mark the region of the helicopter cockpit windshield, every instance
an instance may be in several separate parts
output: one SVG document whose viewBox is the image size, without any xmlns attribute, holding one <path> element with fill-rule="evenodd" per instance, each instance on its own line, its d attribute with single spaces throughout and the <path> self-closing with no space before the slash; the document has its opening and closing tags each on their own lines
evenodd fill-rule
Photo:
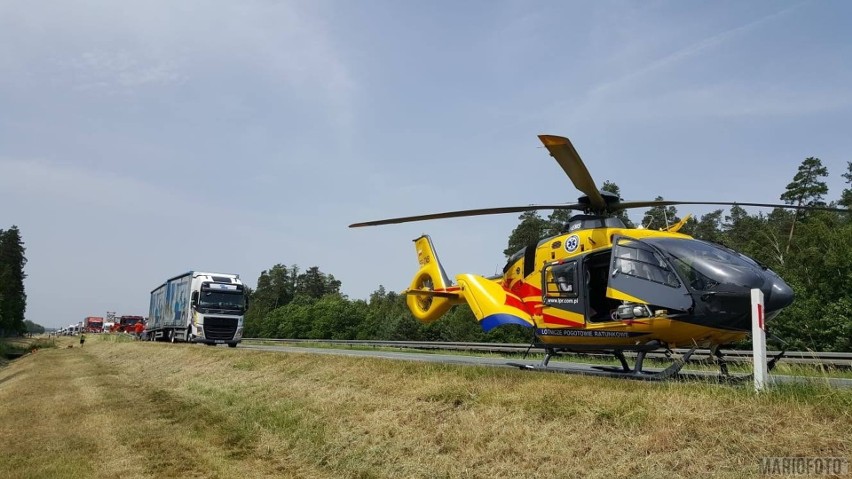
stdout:
<svg viewBox="0 0 852 479">
<path fill-rule="evenodd" d="M 764 281 L 764 276 L 759 265 L 749 258 L 704 241 L 675 238 L 647 238 L 646 242 L 655 246 L 669 256 L 672 263 L 686 282 L 694 289 L 700 291 L 710 290 L 719 285 L 732 285 L 750 288 L 760 288 Z"/>
</svg>

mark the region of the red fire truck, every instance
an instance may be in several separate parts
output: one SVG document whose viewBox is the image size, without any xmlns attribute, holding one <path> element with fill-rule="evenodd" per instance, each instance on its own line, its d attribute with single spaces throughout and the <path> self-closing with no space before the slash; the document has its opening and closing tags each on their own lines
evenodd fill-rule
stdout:
<svg viewBox="0 0 852 479">
<path fill-rule="evenodd" d="M 117 331 L 122 332 L 133 334 L 135 333 L 134 329 L 135 325 L 139 322 L 144 322 L 144 318 L 141 316 L 121 316 L 117 324 Z"/>
<path fill-rule="evenodd" d="M 103 317 L 86 317 L 83 322 L 83 331 L 89 333 L 99 333 L 103 332 L 103 326 L 104 322 Z"/>
</svg>

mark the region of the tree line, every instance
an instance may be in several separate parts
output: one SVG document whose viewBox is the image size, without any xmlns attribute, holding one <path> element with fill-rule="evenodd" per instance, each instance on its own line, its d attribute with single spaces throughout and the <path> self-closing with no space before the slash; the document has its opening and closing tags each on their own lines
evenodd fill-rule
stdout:
<svg viewBox="0 0 852 479">
<path fill-rule="evenodd" d="M 439 321 L 426 325 L 419 322 L 411 315 L 405 303 L 405 296 L 380 286 L 367 300 L 350 300 L 340 292 L 341 282 L 332 275 L 324 273 L 314 266 L 301 273 L 297 265 L 289 266 L 278 264 L 260 274 L 256 288 L 250 292 L 250 307 L 245 318 L 245 337 L 322 339 L 411 340 L 449 341 L 453 340 L 482 341 L 490 340 L 509 341 L 527 340 L 530 333 L 509 329 L 487 336 L 480 330 L 471 311 L 465 306 L 457 307 Z"/>
<path fill-rule="evenodd" d="M 19 229 L 14 225 L 7 230 L 0 229 L 0 337 L 21 335 L 28 331 L 24 318 L 26 307 L 26 295 L 24 287 L 24 280 L 26 276 L 23 269 L 26 264 L 25 250 Z"/>
<path fill-rule="evenodd" d="M 680 231 L 696 238 L 723 245 L 747 255 L 777 272 L 795 291 L 796 301 L 771 322 L 771 332 L 784 340 L 787 348 L 829 351 L 852 351 L 852 215 L 843 213 L 780 209 L 750 214 L 738 205 L 727 210 L 719 209 L 697 218 L 688 217 Z M 246 314 L 245 336 L 250 337 L 328 339 L 472 341 L 483 342 L 528 342 L 532 338 L 529 330 L 513 326 L 502 327 L 485 334 L 479 327 L 467 305 L 457 306 L 435 323 L 423 324 L 413 318 L 406 306 L 404 295 L 380 287 L 366 300 L 350 300 L 340 292 L 341 283 L 315 266 L 303 272 L 296 266 L 278 264 L 260 274 L 256 289 L 250 292 L 252 306 Z M 835 206 L 852 208 L 852 161 L 842 175 L 847 186 L 836 201 L 828 201 L 827 170 L 818 158 L 810 157 L 803 161 L 794 177 L 779 198 L 786 204 L 796 206 Z M 517 251 L 546 237 L 561 234 L 572 212 L 557 209 L 546 218 L 534 211 L 520 214 L 518 226 L 510 233 L 504 254 L 508 257 Z M 649 208 L 638 224 L 632 222 L 625 210 L 617 214 L 627 226 L 661 229 L 681 221 L 677 207 L 659 207 Z M 607 180 L 600 189 L 619 195 L 619 186 Z"/>
</svg>

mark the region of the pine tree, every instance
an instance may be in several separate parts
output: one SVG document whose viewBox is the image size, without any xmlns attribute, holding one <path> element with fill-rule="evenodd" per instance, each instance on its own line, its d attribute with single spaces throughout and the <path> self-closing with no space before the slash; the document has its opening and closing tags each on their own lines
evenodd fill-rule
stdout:
<svg viewBox="0 0 852 479">
<path fill-rule="evenodd" d="M 512 232 L 509 238 L 507 247 L 503 253 L 507 258 L 519 250 L 533 244 L 537 244 L 540 239 L 544 236 L 548 226 L 547 222 L 539 216 L 536 211 L 529 211 L 522 213 L 519 217 L 520 223 Z"/>
<path fill-rule="evenodd" d="M 828 193 L 828 188 L 825 182 L 820 180 L 828 175 L 828 171 L 822 164 L 820 159 L 815 157 L 808 157 L 802 162 L 792 182 L 787 185 L 786 190 L 780 197 L 786 204 L 798 206 L 811 206 L 824 205 L 823 196 Z M 785 252 L 789 252 L 796 224 L 800 214 L 797 209 L 789 232 L 787 244 Z"/>
<path fill-rule="evenodd" d="M 723 225 L 723 239 L 722 244 L 762 262 L 768 263 L 770 258 L 766 248 L 757 241 L 762 237 L 760 232 L 766 229 L 766 219 L 761 215 L 752 216 L 740 206 L 735 205 L 731 207 L 729 215 L 725 216 L 725 222 Z"/>
<path fill-rule="evenodd" d="M 721 225 L 723 210 L 719 209 L 703 215 L 694 225 L 690 233 L 695 238 L 711 242 L 718 243 L 722 243 L 722 236 Z"/>
<path fill-rule="evenodd" d="M 570 218 L 576 214 L 574 210 L 560 209 L 552 212 L 547 219 L 545 230 L 542 236 L 543 237 L 555 236 L 564 233 L 566 227 L 569 222 Z"/>
<path fill-rule="evenodd" d="M 263 336 L 263 322 L 269 313 L 275 309 L 289 304 L 295 296 L 295 276 L 298 269 L 296 265 L 291 268 L 279 263 L 268 270 L 262 271 L 257 281 L 257 286 L 251 293 L 251 305 L 245 317 L 246 336 Z"/>
<path fill-rule="evenodd" d="M 306 295 L 318 299 L 328 294 L 339 294 L 341 285 L 340 281 L 335 279 L 333 275 L 322 273 L 316 265 L 309 268 L 302 274 L 297 277 L 296 289 L 296 293 Z"/>
<path fill-rule="evenodd" d="M 845 178 L 846 182 L 849 187 L 844 189 L 841 196 L 840 204 L 848 208 L 852 209 L 852 162 L 847 162 L 847 172 L 842 175 Z"/>
<path fill-rule="evenodd" d="M 4 297 L 4 291 L 2 287 L 0 287 L 0 337 L 7 335 L 6 330 L 5 317 L 3 313 L 5 308 Z M 2 260 L 0 257 L 0 281 L 7 276 L 6 272 L 7 268 L 5 264 Z M 5 237 L 5 230 L 0 229 L 0 249 L 2 249 L 3 241 Z"/>
<path fill-rule="evenodd" d="M 23 282 L 26 277 L 24 270 L 27 261 L 24 255 L 25 250 L 18 226 L 12 226 L 9 230 L 3 231 L 0 235 L 0 296 L 2 303 L 0 314 L 0 335 L 7 335 L 24 333 L 26 329 L 24 322 L 26 306 L 26 295 Z"/>
<path fill-rule="evenodd" d="M 655 206 L 648 210 L 643 217 L 642 224 L 645 228 L 651 229 L 662 230 L 680 221 L 680 219 L 677 215 L 677 209 L 673 206 Z M 659 196 L 654 199 L 657 201 L 662 201 L 663 197 Z"/>
</svg>

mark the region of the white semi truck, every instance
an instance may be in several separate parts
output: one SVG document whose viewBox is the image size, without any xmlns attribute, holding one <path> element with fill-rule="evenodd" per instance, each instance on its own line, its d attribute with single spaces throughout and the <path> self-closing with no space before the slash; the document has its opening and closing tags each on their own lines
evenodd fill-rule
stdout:
<svg viewBox="0 0 852 479">
<path fill-rule="evenodd" d="M 205 343 L 209 345 L 226 344 L 230 347 L 236 347 L 242 338 L 244 315 L 248 305 L 245 287 L 237 274 L 190 272 L 171 278 L 151 292 L 149 317 L 146 327 L 147 338 L 154 341 L 189 342 Z"/>
</svg>

